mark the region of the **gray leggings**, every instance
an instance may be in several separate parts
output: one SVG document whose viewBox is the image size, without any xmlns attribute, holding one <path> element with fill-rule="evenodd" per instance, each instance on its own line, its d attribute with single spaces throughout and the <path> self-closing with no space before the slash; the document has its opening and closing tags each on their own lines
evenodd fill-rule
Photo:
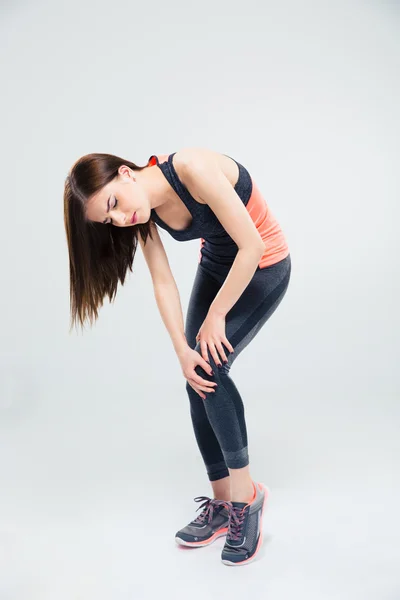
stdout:
<svg viewBox="0 0 400 600">
<path fill-rule="evenodd" d="M 239 299 L 226 316 L 226 337 L 235 349 L 233 354 L 224 346 L 228 363 L 219 368 L 209 352 L 209 361 L 215 376 L 211 376 L 198 365 L 195 370 L 201 377 L 209 381 L 215 381 L 218 385 L 213 393 L 205 393 L 205 401 L 186 381 L 186 388 L 190 402 L 190 411 L 195 435 L 210 481 L 214 481 L 229 475 L 228 467 L 234 469 L 245 467 L 249 464 L 248 443 L 243 401 L 229 373 L 232 363 L 255 336 L 279 305 L 285 294 L 289 283 L 291 271 L 291 254 L 276 264 L 261 269 L 258 267 L 253 277 Z M 230 266 L 217 264 L 204 259 L 198 266 L 188 306 L 185 329 L 186 338 L 190 347 L 201 353 L 200 345 L 195 338 L 208 312 L 210 305 L 217 294 L 230 270 Z"/>
</svg>

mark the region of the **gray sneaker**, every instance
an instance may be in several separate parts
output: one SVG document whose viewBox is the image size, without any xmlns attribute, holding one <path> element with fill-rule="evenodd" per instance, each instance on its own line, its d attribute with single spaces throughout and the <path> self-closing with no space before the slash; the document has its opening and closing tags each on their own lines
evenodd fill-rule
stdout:
<svg viewBox="0 0 400 600">
<path fill-rule="evenodd" d="M 193 499 L 198 502 L 205 501 L 197 509 L 203 508 L 199 516 L 177 532 L 175 536 L 176 542 L 181 545 L 196 547 L 205 546 L 210 544 L 220 537 L 226 535 L 228 528 L 230 508 L 230 502 L 221 500 L 213 499 L 206 496 L 201 496 Z"/>
<path fill-rule="evenodd" d="M 249 503 L 241 502 L 231 502 L 229 526 L 225 544 L 222 550 L 221 559 L 225 565 L 236 566 L 248 563 L 254 559 L 258 552 L 261 546 L 263 537 L 263 516 L 266 502 L 269 491 L 264 484 L 253 482 L 254 492 L 253 498 Z"/>
</svg>

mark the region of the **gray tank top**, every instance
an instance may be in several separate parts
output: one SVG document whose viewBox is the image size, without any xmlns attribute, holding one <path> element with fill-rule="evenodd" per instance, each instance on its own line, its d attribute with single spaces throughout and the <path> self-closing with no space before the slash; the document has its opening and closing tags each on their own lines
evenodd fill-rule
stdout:
<svg viewBox="0 0 400 600">
<path fill-rule="evenodd" d="M 204 243 L 201 249 L 202 256 L 224 264 L 233 260 L 237 253 L 238 246 L 224 228 L 215 214 L 207 204 L 201 204 L 194 199 L 179 178 L 173 164 L 174 152 L 168 156 L 168 160 L 160 163 L 157 156 L 153 155 L 148 160 L 154 159 L 171 186 L 183 202 L 192 216 L 192 222 L 188 227 L 182 230 L 176 230 L 168 226 L 158 215 L 155 209 L 151 209 L 151 219 L 158 225 L 165 230 L 177 241 L 185 241 L 203 238 Z M 246 207 L 252 192 L 252 180 L 250 175 L 243 165 L 235 161 L 239 169 L 239 176 L 234 188 Z"/>
</svg>

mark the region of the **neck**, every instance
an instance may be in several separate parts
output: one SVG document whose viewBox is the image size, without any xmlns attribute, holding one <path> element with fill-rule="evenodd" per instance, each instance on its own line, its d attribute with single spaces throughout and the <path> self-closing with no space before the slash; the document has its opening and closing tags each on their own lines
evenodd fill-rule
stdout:
<svg viewBox="0 0 400 600">
<path fill-rule="evenodd" d="M 137 181 L 144 189 L 149 199 L 151 209 L 157 208 L 157 207 L 169 202 L 173 199 L 173 191 L 171 187 L 161 171 L 156 165 L 146 166 L 144 169 L 134 172 L 134 176 Z"/>
</svg>

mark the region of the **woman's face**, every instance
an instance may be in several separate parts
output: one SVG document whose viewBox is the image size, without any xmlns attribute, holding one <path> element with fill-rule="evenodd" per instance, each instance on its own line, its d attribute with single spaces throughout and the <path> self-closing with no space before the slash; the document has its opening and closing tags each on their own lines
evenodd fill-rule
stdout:
<svg viewBox="0 0 400 600">
<path fill-rule="evenodd" d="M 132 226 L 139 223 L 143 224 L 149 220 L 151 215 L 149 200 L 146 192 L 144 188 L 137 180 L 136 175 L 129 167 L 122 165 L 118 171 L 118 176 L 88 200 L 86 207 L 86 215 L 89 220 L 107 224 L 111 223 L 116 226 L 121 227 Z M 135 222 L 131 221 L 135 213 Z"/>
</svg>

